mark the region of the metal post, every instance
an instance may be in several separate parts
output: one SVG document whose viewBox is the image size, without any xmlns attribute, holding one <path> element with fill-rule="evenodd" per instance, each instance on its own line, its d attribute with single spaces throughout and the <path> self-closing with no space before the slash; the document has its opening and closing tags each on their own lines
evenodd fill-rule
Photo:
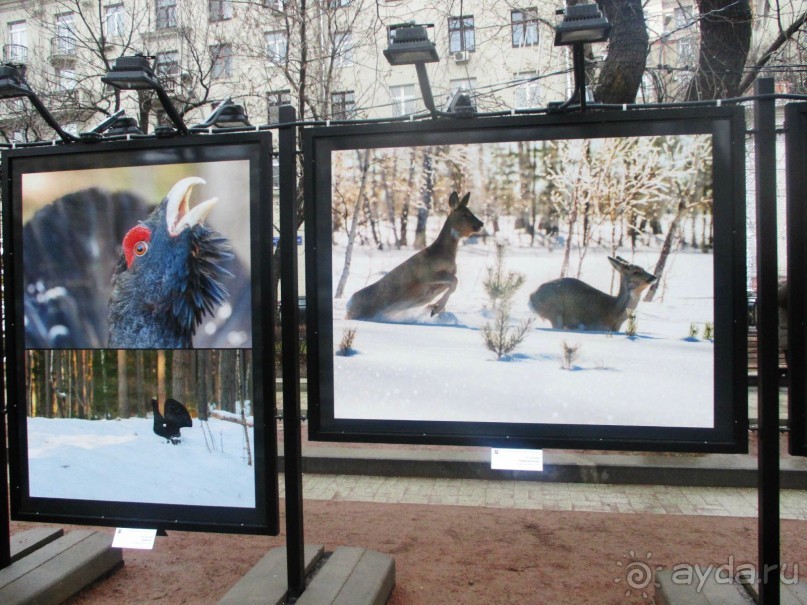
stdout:
<svg viewBox="0 0 807 605">
<path fill-rule="evenodd" d="M 579 96 L 580 110 L 586 112 L 586 78 L 585 67 L 584 44 L 580 43 L 575 43 L 572 50 L 573 54 L 573 69 L 576 91 Z"/>
<path fill-rule="evenodd" d="M 11 564 L 10 555 L 10 519 L 8 481 L 8 461 L 6 445 L 7 425 L 7 413 L 5 397 L 5 380 L 0 374 L 0 513 L 2 517 L 0 521 L 0 569 L 4 569 Z M 5 350 L 4 343 L 0 343 L 0 358 L 5 359 Z"/>
<path fill-rule="evenodd" d="M 757 258 L 758 344 L 758 409 L 759 421 L 758 482 L 759 518 L 758 531 L 758 553 L 759 605 L 778 605 L 780 601 L 780 590 L 779 413 L 778 326 L 777 291 L 778 282 L 777 259 L 776 140 L 775 125 L 775 103 L 772 99 L 756 100 L 754 109 Z M 755 84 L 755 95 L 771 95 L 775 92 L 773 78 L 759 78 Z"/>
<path fill-rule="evenodd" d="M 419 85 L 424 103 L 426 107 L 430 112 L 433 117 L 437 117 L 437 112 L 429 79 L 425 64 L 425 63 L 420 62 L 415 64 Z"/>
<path fill-rule="evenodd" d="M 297 266 L 297 249 L 296 140 L 297 134 L 295 109 L 290 104 L 279 107 L 279 178 L 280 234 L 279 245 L 281 261 L 281 302 L 283 401 L 284 463 L 286 522 L 288 595 L 291 599 L 299 597 L 305 589 L 301 424 L 299 353 L 299 320 Z"/>
</svg>

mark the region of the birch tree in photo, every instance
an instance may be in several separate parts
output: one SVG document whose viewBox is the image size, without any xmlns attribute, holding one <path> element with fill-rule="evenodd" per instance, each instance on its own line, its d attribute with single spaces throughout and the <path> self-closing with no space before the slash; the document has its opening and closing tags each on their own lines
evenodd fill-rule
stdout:
<svg viewBox="0 0 807 605">
<path fill-rule="evenodd" d="M 333 298 L 340 298 L 344 295 L 344 291 L 350 271 L 353 249 L 357 232 L 361 205 L 365 192 L 369 169 L 369 150 L 357 150 L 357 156 L 358 168 L 360 172 L 360 185 L 355 197 L 355 201 L 351 214 L 349 231 L 348 232 L 348 240 L 345 252 L 345 259 L 343 269 Z"/>
<path fill-rule="evenodd" d="M 677 239 L 681 236 L 680 225 L 687 214 L 697 207 L 711 207 L 713 201 L 711 187 L 707 177 L 711 172 L 711 141 L 708 137 L 689 137 L 691 145 L 678 145 L 678 166 L 672 172 L 673 180 L 671 194 L 678 204 L 663 244 L 653 274 L 658 278 L 648 289 L 644 299 L 649 302 L 653 300 L 659 288 L 669 256 Z"/>
</svg>

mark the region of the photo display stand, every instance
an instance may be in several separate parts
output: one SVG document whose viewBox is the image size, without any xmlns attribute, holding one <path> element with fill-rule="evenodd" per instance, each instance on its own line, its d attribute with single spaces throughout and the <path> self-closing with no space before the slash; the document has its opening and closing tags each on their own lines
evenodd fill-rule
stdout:
<svg viewBox="0 0 807 605">
<path fill-rule="evenodd" d="M 268 534 L 279 532 L 274 374 L 270 352 L 274 337 L 270 261 L 262 252 L 272 246 L 271 134 L 254 132 L 13 149 L 3 151 L 3 256 L 6 318 L 7 392 L 12 519 L 126 527 Z"/>
<path fill-rule="evenodd" d="M 307 128 L 302 135 L 306 172 L 306 261 L 309 370 L 309 436 L 311 440 L 470 445 L 502 447 L 738 452 L 747 451 L 745 209 L 743 108 L 715 107 L 511 117 Z M 700 248 L 667 255 L 669 242 L 643 247 L 640 238 L 622 229 L 631 211 L 646 217 L 679 216 L 692 207 L 713 218 L 713 238 Z M 393 242 L 388 218 L 356 227 L 370 215 L 369 198 L 388 206 L 378 214 L 398 213 L 408 203 L 410 231 L 393 235 L 412 244 L 414 222 L 426 222 L 424 242 L 435 242 L 417 254 Z M 500 275 L 521 275 L 524 283 L 506 304 L 491 301 L 485 291 L 498 266 Z M 498 331 L 513 331 L 526 325 L 520 347 L 510 352 L 490 349 Z M 607 292 L 618 290 L 626 282 L 621 318 Z M 526 233 L 516 208 L 520 204 L 536 232 Z M 635 326 L 628 328 L 628 296 L 634 299 Z M 501 262 L 493 242 L 504 240 Z M 502 305 L 511 316 L 499 321 Z M 657 280 L 655 299 L 646 301 Z M 684 301 L 707 301 L 697 308 Z M 577 310 L 597 308 L 594 315 Z"/>
<path fill-rule="evenodd" d="M 789 450 L 791 455 L 807 457 L 807 357 L 805 320 L 807 316 L 807 284 L 804 269 L 807 264 L 807 242 L 804 236 L 807 231 L 807 136 L 807 103 L 790 103 L 785 108 L 785 123 L 787 158 L 787 255 L 788 273 L 786 300 L 787 306 L 787 342 L 779 345 L 786 346 L 787 354 L 789 385 Z"/>
</svg>

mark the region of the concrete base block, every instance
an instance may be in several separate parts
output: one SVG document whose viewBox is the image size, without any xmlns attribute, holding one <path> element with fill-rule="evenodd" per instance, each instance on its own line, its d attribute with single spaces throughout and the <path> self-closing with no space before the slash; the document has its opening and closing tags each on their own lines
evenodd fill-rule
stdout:
<svg viewBox="0 0 807 605">
<path fill-rule="evenodd" d="M 349 547 L 340 547 L 329 556 L 322 566 L 315 571 L 304 592 L 296 602 L 297 605 L 385 605 L 395 584 L 395 573 L 394 560 L 390 556 L 363 548 Z M 272 550 L 219 601 L 217 605 L 281 605 L 285 601 L 287 593 L 287 564 L 285 547 L 279 547 Z M 319 545 L 305 545 L 306 575 L 311 571 L 324 555 L 323 547 Z"/>
<path fill-rule="evenodd" d="M 339 547 L 313 578 L 306 590 L 297 601 L 297 605 L 386 605 L 395 583 L 395 570 L 394 559 L 388 555 L 362 548 L 352 547 Z"/>
<path fill-rule="evenodd" d="M 737 583 L 717 582 L 714 574 L 710 574 L 705 578 L 699 578 L 693 573 L 692 583 L 686 583 L 674 579 L 672 570 L 662 570 L 656 573 L 655 582 L 656 582 L 655 601 L 656 605 L 753 605 L 754 601 L 747 591 L 744 585 Z"/>
<path fill-rule="evenodd" d="M 77 530 L 50 542 L 18 560 L 0 571 L 0 602 L 4 605 L 58 605 L 94 582 L 119 568 L 123 563 L 122 550 L 111 548 L 111 536 L 92 530 Z"/>
<path fill-rule="evenodd" d="M 782 582 L 780 586 L 780 605 L 807 605 L 807 584 L 801 583 L 790 583 Z M 758 599 L 758 585 L 749 585 L 748 589 L 752 594 L 757 601 Z"/>
<path fill-rule="evenodd" d="M 11 536 L 10 545 L 11 561 L 12 563 L 30 554 L 45 545 L 63 536 L 64 532 L 62 528 L 40 527 L 16 533 Z"/>
<path fill-rule="evenodd" d="M 230 589 L 218 603 L 218 605 L 281 605 L 285 600 L 288 588 L 286 547 L 278 547 L 273 549 L 262 558 L 243 578 Z M 307 575 L 325 553 L 322 545 L 305 545 L 304 553 L 305 571 Z"/>
</svg>

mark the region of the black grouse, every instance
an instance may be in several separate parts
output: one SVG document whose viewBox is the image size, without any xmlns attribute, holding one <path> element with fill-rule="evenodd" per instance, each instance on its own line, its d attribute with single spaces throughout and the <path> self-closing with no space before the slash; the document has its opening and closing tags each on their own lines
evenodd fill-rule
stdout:
<svg viewBox="0 0 807 605">
<path fill-rule="evenodd" d="M 152 398 L 153 418 L 153 427 L 154 433 L 175 445 L 180 441 L 180 429 L 184 427 L 192 427 L 192 420 L 188 411 L 184 405 L 178 401 L 170 398 L 165 401 L 164 408 L 164 413 L 160 413 L 158 402 L 156 398 Z"/>
<path fill-rule="evenodd" d="M 216 202 L 215 198 L 190 208 L 189 199 L 193 187 L 206 181 L 197 177 L 188 177 L 179 181 L 146 220 L 132 227 L 123 238 L 123 248 L 112 280 L 113 288 L 109 303 L 109 348 L 191 348 L 194 332 L 206 313 L 212 315 L 228 295 L 220 280 L 230 274 L 222 265 L 233 258 L 229 244 L 225 238 L 202 223 Z"/>
<path fill-rule="evenodd" d="M 185 348 L 193 337 L 194 347 L 217 348 L 248 342 L 251 322 L 250 276 L 247 267 L 229 251 L 229 244 L 222 236 L 201 223 L 213 203 L 188 209 L 190 188 L 203 180 L 193 178 L 181 180 L 158 206 L 150 205 L 134 194 L 91 188 L 65 195 L 39 209 L 23 226 L 23 269 L 25 344 L 27 348 L 104 348 L 108 346 Z M 229 299 L 213 314 L 226 295 L 222 281 L 226 280 Z M 204 330 L 196 329 L 204 316 Z M 175 222 L 169 227 L 169 213 Z"/>
</svg>

